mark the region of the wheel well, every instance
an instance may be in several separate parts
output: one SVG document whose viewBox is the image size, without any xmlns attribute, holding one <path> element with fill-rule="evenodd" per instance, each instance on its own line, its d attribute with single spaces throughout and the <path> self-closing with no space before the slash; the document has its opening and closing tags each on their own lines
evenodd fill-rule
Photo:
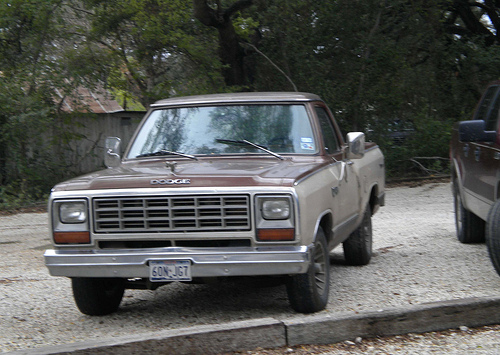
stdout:
<svg viewBox="0 0 500 355">
<path fill-rule="evenodd" d="M 495 201 L 500 199 L 500 179 L 498 182 L 497 180 L 496 193 L 496 199 Z"/>
<path fill-rule="evenodd" d="M 457 178 L 457 173 L 455 168 L 453 164 L 451 167 L 451 179 L 453 182 L 453 179 Z"/>
<path fill-rule="evenodd" d="M 319 223 L 323 230 L 328 243 L 333 239 L 332 228 L 333 223 L 333 219 L 331 213 L 326 213 L 321 219 Z M 369 202 L 372 215 L 374 214 L 380 204 L 379 197 L 379 189 L 378 185 L 374 185 L 370 193 Z"/>
<path fill-rule="evenodd" d="M 454 165 L 452 161 L 451 166 L 451 182 L 454 183 L 454 181 L 459 179 L 459 172 L 458 172 L 456 167 L 455 164 Z"/>
<path fill-rule="evenodd" d="M 379 195 L 379 189 L 378 185 L 374 185 L 376 186 L 373 186 L 371 191 L 370 194 L 369 203 L 372 215 L 374 214 L 377 209 L 378 206 L 380 206 Z"/>
<path fill-rule="evenodd" d="M 327 244 L 331 241 L 333 237 L 332 232 L 332 227 L 333 223 L 332 216 L 329 212 L 322 217 L 322 218 L 319 224 L 322 228 L 326 238 L 327 242 Z"/>
<path fill-rule="evenodd" d="M 460 177 L 459 173 L 461 172 L 457 171 L 456 167 L 452 162 L 451 173 L 451 184 L 452 194 L 455 195 L 455 193 L 459 194 L 462 198 L 462 191 L 463 185 L 462 187 Z M 463 201 L 461 202 L 465 204 L 465 200 L 461 200 Z"/>
</svg>

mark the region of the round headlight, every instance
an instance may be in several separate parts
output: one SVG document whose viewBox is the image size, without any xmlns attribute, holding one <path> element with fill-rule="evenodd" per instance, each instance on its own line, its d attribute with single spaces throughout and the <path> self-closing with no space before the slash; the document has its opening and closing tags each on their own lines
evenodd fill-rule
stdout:
<svg viewBox="0 0 500 355">
<path fill-rule="evenodd" d="M 65 203 L 61 203 L 59 207 L 59 211 L 60 221 L 63 223 L 82 223 L 86 221 L 87 216 L 86 207 L 84 202 L 67 202 Z"/>
<path fill-rule="evenodd" d="M 277 220 L 288 219 L 290 215 L 290 203 L 288 199 L 274 199 L 268 200 L 263 201 L 262 206 L 262 215 L 264 219 L 272 219 Z"/>
</svg>

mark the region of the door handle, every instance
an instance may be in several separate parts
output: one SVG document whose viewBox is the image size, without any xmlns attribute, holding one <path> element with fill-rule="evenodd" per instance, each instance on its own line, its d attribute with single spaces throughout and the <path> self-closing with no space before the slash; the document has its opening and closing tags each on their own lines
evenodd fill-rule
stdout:
<svg viewBox="0 0 500 355">
<path fill-rule="evenodd" d="M 475 153 L 475 159 L 478 163 L 480 159 L 480 155 L 481 151 L 479 147 L 478 146 L 475 150 L 474 155 Z"/>
</svg>

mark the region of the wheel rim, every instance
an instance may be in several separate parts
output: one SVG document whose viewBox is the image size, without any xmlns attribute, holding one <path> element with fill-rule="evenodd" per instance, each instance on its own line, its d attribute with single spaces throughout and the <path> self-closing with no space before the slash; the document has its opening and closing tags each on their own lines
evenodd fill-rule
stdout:
<svg viewBox="0 0 500 355">
<path fill-rule="evenodd" d="M 315 248 L 314 259 L 314 274 L 317 291 L 321 294 L 325 293 L 326 287 L 326 283 L 328 282 L 326 269 L 327 267 L 326 262 L 327 262 L 326 258 L 326 254 L 323 245 L 317 241 Z"/>
</svg>

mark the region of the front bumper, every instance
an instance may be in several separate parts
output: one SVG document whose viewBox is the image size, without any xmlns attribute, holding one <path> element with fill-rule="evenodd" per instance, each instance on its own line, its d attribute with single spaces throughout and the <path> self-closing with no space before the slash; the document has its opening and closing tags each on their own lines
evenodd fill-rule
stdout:
<svg viewBox="0 0 500 355">
<path fill-rule="evenodd" d="M 149 261 L 154 260 L 190 260 L 192 277 L 254 276 L 300 274 L 307 272 L 311 258 L 312 245 L 308 246 L 297 246 L 227 248 L 183 248 L 175 247 L 152 249 L 101 250 L 91 250 L 87 251 L 62 249 L 58 250 L 46 250 L 44 255 L 46 264 L 52 276 L 85 277 L 149 278 Z"/>
</svg>

